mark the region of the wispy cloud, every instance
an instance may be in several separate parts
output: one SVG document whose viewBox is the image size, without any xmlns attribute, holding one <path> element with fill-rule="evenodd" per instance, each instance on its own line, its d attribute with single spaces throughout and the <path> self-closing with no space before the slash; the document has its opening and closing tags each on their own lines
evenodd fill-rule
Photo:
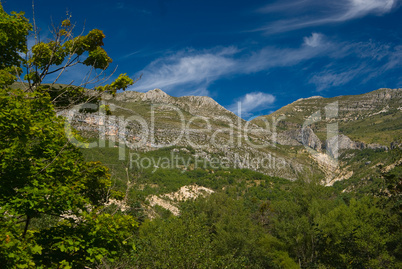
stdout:
<svg viewBox="0 0 402 269">
<path fill-rule="evenodd" d="M 232 47 L 224 48 L 206 51 L 182 51 L 170 56 L 160 58 L 154 61 L 150 64 L 142 71 L 143 78 L 129 90 L 146 91 L 155 88 L 160 88 L 169 91 L 174 90 L 179 91 L 178 87 L 188 86 L 190 84 L 192 89 L 186 89 L 194 92 L 194 88 L 204 88 L 208 85 L 222 76 L 232 72 L 235 68 L 236 62 L 233 57 L 237 50 Z"/>
<path fill-rule="evenodd" d="M 338 18 L 339 21 L 343 21 L 352 19 L 362 17 L 369 14 L 382 15 L 391 11 L 391 9 L 396 5 L 396 0 L 349 0 L 344 4 L 346 4 L 346 8 L 342 14 Z"/>
<path fill-rule="evenodd" d="M 141 53 L 142 53 L 143 50 L 139 50 L 135 51 L 128 53 L 124 55 L 119 58 L 121 60 L 132 57 L 132 56 L 137 55 Z"/>
<path fill-rule="evenodd" d="M 274 103 L 276 98 L 271 94 L 266 93 L 262 92 L 252 92 L 245 95 L 238 99 L 234 103 L 227 107 L 229 110 L 242 117 L 245 118 L 252 116 L 253 112 L 259 111 L 267 108 Z"/>
<path fill-rule="evenodd" d="M 400 67 L 402 66 L 402 45 L 397 45 L 399 46 L 394 47 L 390 54 L 389 55 L 389 59 L 387 63 L 385 64 L 383 68 L 386 70 L 388 70 Z"/>
<path fill-rule="evenodd" d="M 263 31 L 269 34 L 289 31 L 303 28 L 347 21 L 363 17 L 370 14 L 380 16 L 384 14 L 389 13 L 392 9 L 397 7 L 397 0 L 340 0 L 336 1 L 328 0 L 317 1 L 313 0 L 289 0 L 284 3 L 282 2 L 268 5 L 260 9 L 259 12 L 266 13 L 284 13 L 293 15 L 294 19 L 291 19 L 272 21 L 257 30 Z"/>
<path fill-rule="evenodd" d="M 319 72 L 311 73 L 306 82 L 315 84 L 317 92 L 344 85 L 357 78 L 359 83 L 364 83 L 389 71 L 400 67 L 402 63 L 402 46 L 371 41 L 365 42 L 333 42 L 326 36 L 320 33 L 314 33 L 303 38 L 299 47 L 291 48 L 265 47 L 253 52 L 249 52 L 233 47 L 219 48 L 198 51 L 194 50 L 185 50 L 157 59 L 135 75 L 143 74 L 143 78 L 128 90 L 146 91 L 156 88 L 160 88 L 167 92 L 178 96 L 185 95 L 210 95 L 208 90 L 212 83 L 220 79 L 266 71 L 275 68 L 294 66 L 313 60 L 319 61 L 323 65 Z M 247 99 L 243 99 L 245 110 L 249 110 Z M 249 98 L 258 95 L 250 95 Z M 254 101 L 254 105 L 259 103 Z"/>
<path fill-rule="evenodd" d="M 341 86 L 346 84 L 356 77 L 360 74 L 369 71 L 364 69 L 364 66 L 359 66 L 342 72 L 338 72 L 334 70 L 326 70 L 314 75 L 308 82 L 315 84 L 316 88 L 319 92 L 332 87 Z"/>
<path fill-rule="evenodd" d="M 315 84 L 317 91 L 323 91 L 335 87 L 345 85 L 354 79 L 357 79 L 356 83 L 366 83 L 370 80 L 383 74 L 388 71 L 400 68 L 402 64 L 402 46 L 400 45 L 384 44 L 372 41 L 367 42 L 347 43 L 342 44 L 343 47 L 342 52 L 335 52 L 334 54 L 336 58 L 328 67 L 321 71 L 312 75 L 308 82 Z M 356 64 L 337 64 L 336 59 L 341 61 L 344 59 L 350 59 L 348 61 Z"/>
<path fill-rule="evenodd" d="M 240 50 L 234 47 L 218 48 L 200 51 L 188 50 L 178 52 L 175 54 L 160 58 L 151 63 L 135 76 L 143 73 L 143 78 L 129 90 L 146 91 L 156 88 L 160 88 L 167 92 L 174 91 L 179 95 L 197 92 L 207 92 L 206 90 L 210 84 L 219 79 L 233 75 L 248 74 L 270 69 L 276 67 L 281 67 L 294 65 L 306 60 L 325 54 L 332 46 L 331 42 L 326 41 L 322 34 L 314 33 L 310 36 L 305 38 L 301 45 L 296 48 L 288 48 L 266 47 L 252 53 L 247 54 Z"/>
<path fill-rule="evenodd" d="M 300 47 L 296 48 L 286 48 L 266 47 L 255 53 L 250 57 L 243 60 L 242 65 L 242 70 L 249 72 L 247 73 L 257 72 L 275 67 L 281 67 L 292 66 L 304 61 L 325 55 L 334 48 L 335 44 L 325 40 L 324 34 L 314 33 L 310 36 L 304 37 L 304 41 Z"/>
</svg>

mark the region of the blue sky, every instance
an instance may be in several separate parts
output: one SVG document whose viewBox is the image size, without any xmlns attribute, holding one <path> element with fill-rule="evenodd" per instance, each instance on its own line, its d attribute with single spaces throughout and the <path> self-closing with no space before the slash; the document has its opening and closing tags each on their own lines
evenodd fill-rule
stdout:
<svg viewBox="0 0 402 269">
<path fill-rule="evenodd" d="M 69 11 L 79 30 L 85 25 L 86 30 L 97 28 L 103 30 L 106 36 L 105 48 L 114 61 L 113 67 L 118 66 L 117 73 L 126 73 L 134 78 L 143 73 L 142 79 L 129 90 L 142 91 L 159 88 L 173 96 L 194 95 L 208 95 L 227 108 L 235 111 L 238 101 L 242 102 L 242 117 L 247 119 L 253 116 L 267 114 L 298 99 L 318 95 L 326 97 L 350 94 L 359 94 L 382 88 L 402 88 L 402 52 L 402 0 L 328 0 L 236 1 L 206 0 L 200 1 L 168 0 L 128 1 L 75 0 L 63 1 L 35 0 L 35 17 L 43 36 L 49 35 L 48 25 L 53 21 L 60 22 Z M 5 11 L 25 11 L 27 17 L 32 18 L 32 2 L 27 0 L 2 0 Z M 82 71 L 69 72 L 66 79 L 78 79 Z"/>
</svg>

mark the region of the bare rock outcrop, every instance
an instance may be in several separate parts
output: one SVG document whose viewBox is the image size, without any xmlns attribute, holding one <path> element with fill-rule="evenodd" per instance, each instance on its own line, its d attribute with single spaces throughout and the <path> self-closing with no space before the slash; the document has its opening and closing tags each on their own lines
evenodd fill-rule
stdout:
<svg viewBox="0 0 402 269">
<path fill-rule="evenodd" d="M 321 151 L 322 149 L 322 143 L 321 141 L 316 135 L 311 128 L 307 127 L 306 128 L 296 129 L 286 131 L 278 134 L 277 138 L 277 142 L 282 145 L 298 146 L 301 145 L 307 146 L 317 151 Z"/>
<path fill-rule="evenodd" d="M 338 158 L 341 152 L 340 153 L 341 150 L 354 149 L 359 149 L 359 150 L 368 148 L 369 149 L 373 149 L 388 150 L 388 147 L 383 145 L 377 144 L 366 144 L 362 142 L 354 141 L 347 136 L 342 134 L 336 136 L 334 136 L 326 141 L 326 147 L 327 151 L 332 157 L 337 158 Z"/>
</svg>

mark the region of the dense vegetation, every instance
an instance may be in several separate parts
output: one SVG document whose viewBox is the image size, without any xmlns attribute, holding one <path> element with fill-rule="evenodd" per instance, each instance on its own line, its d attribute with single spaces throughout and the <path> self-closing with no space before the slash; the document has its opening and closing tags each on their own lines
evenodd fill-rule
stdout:
<svg viewBox="0 0 402 269">
<path fill-rule="evenodd" d="M 105 260 L 112 261 L 127 254 L 133 248 L 132 231 L 138 224 L 131 215 L 109 214 L 103 212 L 103 205 L 108 199 L 108 190 L 111 183 L 107 169 L 98 162 L 86 162 L 79 149 L 70 143 L 68 137 L 75 133 L 65 133 L 65 121 L 55 114 L 55 105 L 66 105 L 67 100 L 71 105 L 84 94 L 81 88 L 67 88 L 61 91 L 51 86 L 45 86 L 41 84 L 48 74 L 62 72 L 74 63 L 80 63 L 98 69 L 105 69 L 111 60 L 102 49 L 104 35 L 97 29 L 84 36 L 73 37 L 71 23 L 66 19 L 55 32 L 56 39 L 47 43 L 41 42 L 34 45 L 29 53 L 29 59 L 23 59 L 22 55 L 27 54 L 26 38 L 32 27 L 21 13 L 7 14 L 0 4 L 0 192 L 0 263 L 3 268 L 14 268 L 83 267 L 87 264 L 99 263 Z M 121 75 L 115 82 L 96 91 L 113 91 L 131 84 L 133 80 Z M 21 89 L 9 87 L 22 74 L 27 82 Z M 87 54 L 84 61 L 79 61 L 79 55 Z"/>
<path fill-rule="evenodd" d="M 207 168 L 184 171 L 180 169 L 153 169 L 129 170 L 129 178 L 135 178 L 135 185 L 130 189 L 131 211 L 140 222 L 139 231 L 136 235 L 136 249 L 131 260 L 125 262 L 126 266 L 130 265 L 135 268 L 223 268 L 294 268 L 401 268 L 401 184 L 402 168 L 400 164 L 390 171 L 368 179 L 357 180 L 365 184 L 359 185 L 353 179 L 349 183 L 340 182 L 331 187 L 322 186 L 319 182 L 298 181 L 294 182 L 278 178 L 274 178 L 249 170 L 230 169 L 214 170 Z M 162 208 L 157 208 L 159 217 L 153 220 L 147 219 L 146 215 L 135 210 L 138 204 L 147 204 L 146 197 L 153 194 L 162 194 L 178 190 L 181 186 L 196 184 L 214 189 L 215 193 L 210 196 L 184 202 L 180 204 L 181 216 L 175 216 Z M 117 161 L 118 148 L 94 148 L 84 152 L 87 158 L 99 157 L 110 166 L 112 174 L 116 180 L 115 189 L 125 191 L 125 167 L 129 167 L 129 162 Z M 172 148 L 142 153 L 149 158 L 167 157 Z M 390 155 L 401 156 L 400 149 L 395 149 Z M 146 188 L 137 188 L 143 184 Z"/>
<path fill-rule="evenodd" d="M 0 7 L 0 265 L 5 268 L 402 268 L 401 191 L 401 164 L 366 181 L 363 189 L 358 183 L 345 186 L 340 183 L 327 188 L 315 181 L 301 180 L 293 182 L 283 179 L 270 177 L 250 170 L 201 168 L 187 167 L 174 167 L 170 169 L 130 169 L 129 161 L 117 161 L 118 148 L 97 148 L 81 150 L 69 142 L 68 137 L 77 135 L 74 131 L 66 134 L 64 120 L 56 115 L 55 110 L 81 101 L 92 102 L 81 87 L 57 87 L 53 84 L 42 85 L 48 73 L 61 71 L 73 65 L 71 61 L 105 71 L 111 60 L 102 48 L 104 35 L 100 30 L 92 30 L 85 36 L 73 37 L 70 20 L 63 21 L 56 31 L 56 40 L 34 45 L 29 60 L 20 57 L 27 52 L 25 39 L 32 27 L 22 14 L 8 14 Z M 214 190 L 214 194 L 180 203 L 181 214 L 177 217 L 162 208 L 157 209 L 158 217 L 151 220 L 142 209 L 148 207 L 146 197 L 153 194 L 162 194 L 178 190 L 183 185 L 197 184 Z M 95 93 L 116 92 L 134 82 L 122 74 L 114 83 L 93 89 Z M 141 154 L 150 158 L 167 157 L 173 149 L 183 157 L 193 156 L 194 150 L 190 148 L 184 149 L 167 148 Z M 105 205 L 111 198 L 124 201 L 130 207 L 124 211 L 113 205 Z M 27 83 L 11 86 L 23 74 Z M 401 157 L 400 149 L 394 149 L 391 154 L 392 158 Z M 361 153 L 376 157 L 368 150 Z"/>
</svg>

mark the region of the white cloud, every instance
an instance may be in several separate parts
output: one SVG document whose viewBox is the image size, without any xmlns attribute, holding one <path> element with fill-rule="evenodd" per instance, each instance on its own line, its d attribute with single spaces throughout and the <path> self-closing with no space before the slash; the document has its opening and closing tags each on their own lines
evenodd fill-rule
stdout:
<svg viewBox="0 0 402 269">
<path fill-rule="evenodd" d="M 347 8 L 343 16 L 339 16 L 339 20 L 347 20 L 355 18 L 362 17 L 368 14 L 382 15 L 386 13 L 390 12 L 396 3 L 396 0 L 347 0 Z"/>
<path fill-rule="evenodd" d="M 304 44 L 311 47 L 316 47 L 320 46 L 323 42 L 323 35 L 318 33 L 311 33 L 313 34 L 309 37 L 304 37 Z"/>
<path fill-rule="evenodd" d="M 128 89 L 130 90 L 141 91 L 147 91 L 155 88 L 159 88 L 169 93 L 174 91 L 176 95 L 201 94 L 209 93 L 207 89 L 210 84 L 219 79 L 233 75 L 256 73 L 270 68 L 290 66 L 295 65 L 303 61 L 326 54 L 333 46 L 330 42 L 326 42 L 324 36 L 318 33 L 314 33 L 309 37 L 305 37 L 303 43 L 297 48 L 286 48 L 266 47 L 250 54 L 245 54 L 239 49 L 232 47 L 198 51 L 190 50 L 180 51 L 175 54 L 157 59 L 135 75 L 137 77 L 143 73 L 142 79 Z"/>
<path fill-rule="evenodd" d="M 228 105 L 228 110 L 233 112 L 239 116 L 246 118 L 252 115 L 252 111 L 253 112 L 260 110 L 265 109 L 271 105 L 275 102 L 275 97 L 271 94 L 260 92 L 252 92 L 248 93 L 240 98 L 236 102 L 229 106 Z"/>
<path fill-rule="evenodd" d="M 319 1 L 311 0 L 307 0 L 301 1 L 291 0 L 284 3 L 270 4 L 258 10 L 263 13 L 270 13 L 274 12 L 281 13 L 293 13 L 294 19 L 274 21 L 261 28 L 257 29 L 265 32 L 269 34 L 289 31 L 308 27 L 342 22 L 363 17 L 370 14 L 380 16 L 388 13 L 397 6 L 397 0 L 336 0 L 338 1 L 326 0 Z"/>
<path fill-rule="evenodd" d="M 238 51 L 231 47 L 213 51 L 182 51 L 170 56 L 161 58 L 156 60 L 147 66 L 143 71 L 139 72 L 143 74 L 143 78 L 129 90 L 145 91 L 156 88 L 160 88 L 168 92 L 174 90 L 178 91 L 177 87 L 185 87 L 191 84 L 191 89 L 187 89 L 194 92 L 194 88 L 204 88 L 212 82 L 229 73 L 235 68 L 236 62 L 232 56 Z"/>
</svg>

